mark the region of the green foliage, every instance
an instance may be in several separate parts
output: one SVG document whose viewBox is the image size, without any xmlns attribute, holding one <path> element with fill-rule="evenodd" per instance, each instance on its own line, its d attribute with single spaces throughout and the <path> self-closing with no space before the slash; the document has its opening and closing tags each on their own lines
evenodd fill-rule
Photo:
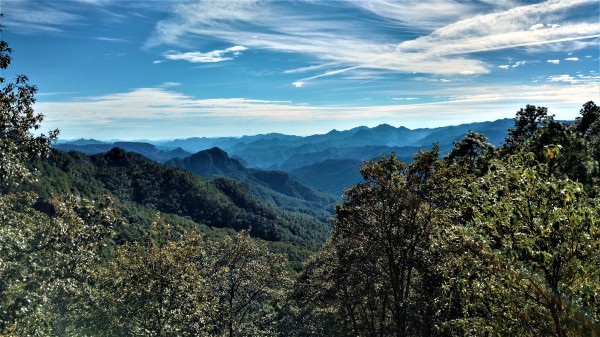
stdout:
<svg viewBox="0 0 600 337">
<path fill-rule="evenodd" d="M 600 109 L 592 100 L 583 105 L 583 107 L 580 111 L 581 116 L 577 118 L 575 122 L 570 126 L 573 130 L 582 134 L 588 143 L 593 157 L 596 161 L 600 161 Z"/>
<path fill-rule="evenodd" d="M 100 335 L 145 336 L 208 336 L 210 327 L 206 321 L 206 313 L 212 311 L 212 304 L 208 298 L 209 280 L 205 278 L 198 266 L 204 262 L 206 254 L 202 237 L 192 232 L 185 235 L 179 240 L 172 240 L 173 230 L 157 219 L 148 232 L 149 236 L 145 243 L 126 244 L 118 249 L 116 258 L 100 269 L 97 283 L 103 293 L 98 311 L 91 312 L 91 320 L 97 324 L 96 330 Z"/>
<path fill-rule="evenodd" d="M 144 335 L 151 336 L 275 336 L 279 309 L 290 282 L 286 269 L 288 261 L 281 255 L 269 253 L 265 245 L 256 243 L 244 232 L 220 241 L 206 241 L 202 236 L 192 232 L 186 232 L 180 238 L 172 237 L 173 229 L 158 218 L 149 231 L 150 238 L 143 244 L 134 243 L 120 247 L 116 257 L 101 270 L 99 281 L 100 287 L 104 293 L 102 310 L 95 313 L 96 321 L 106 325 L 99 325 L 97 331 L 106 331 L 100 334 L 132 336 Z"/>
<path fill-rule="evenodd" d="M 435 189 L 429 189 L 440 165 L 438 148 L 434 147 L 433 151 L 421 151 L 410 166 L 398 161 L 393 153 L 390 158 L 382 157 L 379 161 L 371 160 L 361 171 L 365 182 L 353 187 L 345 193 L 344 204 L 337 206 L 332 237 L 324 251 L 309 262 L 298 286 L 300 302 L 315 308 L 314 313 L 301 318 L 307 329 L 318 335 L 429 335 L 431 325 L 427 302 L 432 299 L 421 296 L 420 291 L 431 286 L 426 269 L 430 264 L 429 248 L 431 236 L 437 226 L 444 222 L 443 217 L 428 200 L 433 198 Z M 331 327 L 316 328 L 316 322 L 322 320 L 333 323 Z"/>
<path fill-rule="evenodd" d="M 495 147 L 489 143 L 487 138 L 483 135 L 472 131 L 469 131 L 463 139 L 454 143 L 454 148 L 445 156 L 445 160 L 449 163 L 454 162 L 459 163 L 467 167 L 470 172 L 477 174 L 483 173 L 488 169 L 487 165 L 489 161 L 495 154 Z"/>
<path fill-rule="evenodd" d="M 245 185 L 230 179 L 222 178 L 209 181 L 185 171 L 156 163 L 137 154 L 127 152 L 116 148 L 106 153 L 92 156 L 83 155 L 75 152 L 65 153 L 54 151 L 48 159 L 36 162 L 36 169 L 44 173 L 36 184 L 27 187 L 45 197 L 75 193 L 91 198 L 100 193 L 112 194 L 132 226 L 127 225 L 122 229 L 132 235 L 118 234 L 126 241 L 142 241 L 144 236 L 139 230 L 150 225 L 154 212 L 159 211 L 167 216 L 178 217 L 177 223 L 183 225 L 188 229 L 196 227 L 206 230 L 206 226 L 238 230 L 248 230 L 252 236 L 271 241 L 283 241 L 314 251 L 320 247 L 329 233 L 328 225 L 310 216 L 283 211 L 270 204 L 257 200 Z"/>
<path fill-rule="evenodd" d="M 42 157 L 48 154 L 48 145 L 58 136 L 58 130 L 51 131 L 48 135 L 33 136 L 31 130 L 36 130 L 40 127 L 40 123 L 43 119 L 43 115 L 35 113 L 33 107 L 35 100 L 36 87 L 28 84 L 27 76 L 20 75 L 12 82 L 6 82 L 5 78 L 0 76 L 0 122 L 0 191 L 16 186 L 20 183 L 34 179 L 33 173 L 28 169 L 27 165 L 33 158 Z M 10 49 L 5 41 L 0 41 L 0 71 L 5 69 L 11 64 Z"/>
<path fill-rule="evenodd" d="M 573 131 L 563 124 L 551 121 L 537 131 L 523 146 L 522 151 L 528 151 L 535 154 L 536 160 L 547 165 L 549 172 L 557 176 L 567 177 L 587 185 L 591 184 L 592 177 L 597 174 L 598 168 L 598 163 L 592 158 L 590 150 L 586 141 L 579 133 Z M 558 146 L 561 150 L 561 154 L 557 156 L 548 157 L 547 146 Z"/>
<path fill-rule="evenodd" d="M 213 243 L 208 246 L 208 253 L 211 258 L 210 263 L 210 269 L 205 271 L 211 280 L 211 294 L 216 301 L 215 313 L 210 316 L 210 322 L 214 325 L 213 335 L 241 336 L 277 336 L 277 325 L 281 308 L 285 303 L 284 301 L 291 283 L 287 270 L 287 259 L 282 255 L 269 253 L 264 244 L 259 244 L 251 239 L 246 233 L 242 232 L 231 238 L 226 238 L 224 242 Z"/>
<path fill-rule="evenodd" d="M 455 295 L 454 301 L 461 303 L 463 317 L 448 322 L 445 327 L 454 333 L 503 334 L 526 336 L 564 336 L 593 335 L 598 333 L 599 309 L 597 303 L 600 293 L 598 264 L 600 260 L 600 211 L 598 201 L 587 197 L 582 185 L 567 178 L 556 177 L 549 170 L 549 165 L 537 163 L 533 154 L 519 153 L 503 161 L 495 161 L 487 174 L 470 187 L 470 203 L 474 211 L 473 219 L 464 226 L 458 225 L 445 235 L 448 244 L 460 247 L 448 267 L 449 277 L 444 289 L 450 294 Z M 559 160 L 559 147 L 546 147 L 549 160 Z"/>
<path fill-rule="evenodd" d="M 509 137 L 505 141 L 505 146 L 504 150 L 509 153 L 513 153 L 528 139 L 538 130 L 538 128 L 554 120 L 552 116 L 548 116 L 547 108 L 543 107 L 537 107 L 533 105 L 526 105 L 525 109 L 521 108 L 516 114 L 515 123 L 515 127 L 508 130 Z"/>
<path fill-rule="evenodd" d="M 0 308 L 0 332 L 9 334 L 46 336 L 50 335 L 65 336 L 73 333 L 68 328 L 86 309 L 86 299 L 94 290 L 91 281 L 102 257 L 109 253 L 114 228 L 122 221 L 113 208 L 109 198 L 99 205 L 83 199 L 72 197 L 63 202 L 54 199 L 55 216 L 51 217 L 34 209 L 35 195 L 31 193 L 17 193 L 0 197 L 0 216 L 2 223 L 0 230 Z"/>
</svg>

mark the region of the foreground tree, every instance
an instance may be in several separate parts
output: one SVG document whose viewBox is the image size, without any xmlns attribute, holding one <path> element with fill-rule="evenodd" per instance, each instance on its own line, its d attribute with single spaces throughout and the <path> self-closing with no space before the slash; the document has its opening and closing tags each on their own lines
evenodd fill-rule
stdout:
<svg viewBox="0 0 600 337">
<path fill-rule="evenodd" d="M 48 155 L 50 142 L 56 139 L 58 131 L 53 131 L 46 135 L 33 135 L 31 131 L 39 129 L 43 116 L 34 112 L 36 87 L 27 83 L 27 77 L 21 75 L 13 82 L 6 82 L 5 78 L 0 77 L 0 140 L 0 231 L 0 334 L 42 336 L 71 334 L 79 313 L 86 308 L 84 299 L 91 291 L 90 277 L 111 237 L 113 227 L 121 221 L 108 198 L 97 203 L 70 196 L 62 201 L 54 199 L 49 202 L 40 201 L 34 193 L 19 192 L 16 187 L 35 180 L 35 174 L 28 167 L 34 158 L 42 158 Z M 6 42 L 0 40 L 0 70 L 6 69 L 11 64 L 10 49 Z M 37 210 L 42 202 L 50 212 L 44 213 Z"/>
<path fill-rule="evenodd" d="M 553 121 L 553 116 L 549 116 L 547 108 L 543 107 L 537 107 L 533 105 L 526 105 L 525 109 L 521 108 L 516 114 L 515 121 L 515 127 L 508 130 L 508 136 L 505 140 L 505 145 L 502 150 L 510 154 L 515 153 L 528 139 L 532 137 L 539 128 L 544 126 Z"/>
<path fill-rule="evenodd" d="M 276 336 L 278 332 L 279 315 L 291 284 L 288 268 L 287 260 L 283 255 L 270 253 L 265 245 L 255 241 L 245 232 L 241 232 L 230 238 L 226 238 L 223 242 L 209 242 L 207 249 L 209 264 L 203 267 L 203 273 L 210 281 L 210 295 L 215 303 L 214 310 L 206 317 L 213 327 L 210 335 L 223 336 Z"/>
<path fill-rule="evenodd" d="M 144 336 L 208 336 L 211 328 L 206 319 L 207 314 L 213 311 L 209 297 L 209 280 L 202 273 L 200 266 L 207 262 L 204 240 L 200 235 L 190 232 L 182 237 L 170 226 L 157 217 L 148 232 L 148 236 L 145 243 L 126 244 L 118 248 L 116 257 L 99 270 L 97 283 L 103 295 L 99 299 L 98 310 L 91 312 L 90 321 L 96 322 L 96 333 L 100 335 Z"/>
<path fill-rule="evenodd" d="M 8 334 L 42 336 L 64 336 L 72 334 L 77 335 L 78 327 L 85 327 L 86 323 L 80 320 L 89 309 L 90 298 L 95 292 L 93 279 L 103 255 L 110 247 L 115 225 L 122 221 L 109 199 L 100 203 L 96 203 L 73 197 L 63 202 L 54 201 L 54 217 L 33 209 L 38 197 L 31 193 L 16 193 L 8 195 L 0 196 L 0 217 L 2 221 L 0 229 L 0 334 Z"/>
<path fill-rule="evenodd" d="M 446 164 L 457 163 L 466 166 L 468 173 L 477 174 L 482 174 L 487 171 L 489 162 L 495 154 L 495 148 L 484 135 L 471 131 L 469 131 L 462 140 L 454 142 L 454 147 L 445 157 Z"/>
<path fill-rule="evenodd" d="M 371 160 L 361 171 L 365 181 L 347 191 L 344 196 L 344 203 L 336 208 L 335 228 L 325 250 L 309 261 L 305 272 L 300 278 L 296 291 L 298 300 L 311 309 L 312 313 L 300 312 L 299 316 L 304 325 L 314 335 L 383 336 L 430 335 L 432 331 L 432 301 L 436 294 L 423 296 L 424 292 L 435 289 L 427 271 L 432 263 L 429 248 L 432 234 L 444 219 L 431 201 L 437 199 L 434 195 L 437 190 L 433 185 L 440 162 L 438 150 L 435 146 L 433 151 L 421 151 L 410 166 L 397 160 L 393 153 L 390 158 L 382 157 L 379 161 Z M 333 325 L 329 329 L 318 327 L 318 319 Z"/>
<path fill-rule="evenodd" d="M 42 134 L 35 136 L 30 131 L 40 129 L 40 124 L 43 119 L 43 114 L 36 114 L 33 108 L 37 88 L 29 84 L 26 76 L 20 74 L 14 82 L 6 82 L 5 78 L 0 76 L 0 126 L 0 192 L 34 178 L 27 165 L 32 159 L 47 156 L 49 152 L 49 144 L 57 138 L 58 130 L 50 131 L 47 136 Z M 0 41 L 0 70 L 7 69 L 11 62 L 10 54 L 12 50 L 5 41 Z"/>
<path fill-rule="evenodd" d="M 487 174 L 471 187 L 470 196 L 475 218 L 465 226 L 454 226 L 451 233 L 446 233 L 449 248 L 456 247 L 455 259 L 446 270 L 452 271 L 445 286 L 447 301 L 462 303 L 463 317 L 449 322 L 444 326 L 455 334 L 469 333 L 478 335 L 498 333 L 523 336 L 593 336 L 598 334 L 600 284 L 596 281 L 600 278 L 598 266 L 600 262 L 600 210 L 598 200 L 587 197 L 582 185 L 567 178 L 554 176 L 545 164 L 539 164 L 532 153 L 521 153 L 510 157 L 506 162 L 495 161 Z M 548 146 L 545 152 L 549 160 L 558 160 L 560 148 Z"/>
<path fill-rule="evenodd" d="M 582 134 L 588 143 L 593 157 L 596 161 L 600 161 L 600 108 L 592 101 L 585 103 L 580 111 L 581 116 L 577 117 L 576 121 L 571 125 L 571 129 Z"/>
<path fill-rule="evenodd" d="M 245 232 L 217 241 L 208 241 L 196 232 L 181 232 L 158 218 L 149 231 L 149 236 L 145 243 L 126 244 L 118 249 L 117 257 L 102 268 L 98 282 L 103 293 L 99 308 L 92 316 L 98 324 L 96 331 L 108 336 L 115 334 L 126 336 L 275 336 L 279 310 L 290 284 L 286 260 L 282 255 L 269 253 L 265 245 L 257 243 Z"/>
</svg>

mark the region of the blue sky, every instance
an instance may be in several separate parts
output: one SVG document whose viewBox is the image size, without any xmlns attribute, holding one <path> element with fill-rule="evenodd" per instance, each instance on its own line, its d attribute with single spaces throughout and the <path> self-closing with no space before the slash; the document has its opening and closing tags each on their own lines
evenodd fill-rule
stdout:
<svg viewBox="0 0 600 337">
<path fill-rule="evenodd" d="M 544 105 L 559 119 L 574 119 L 585 101 L 600 101 L 599 48 L 599 4 L 597 0 L 561 0 L 539 1 L 511 0 L 289 0 L 151 1 L 99 0 L 0 0 L 3 30 L 2 37 L 13 49 L 13 64 L 2 75 L 9 78 L 25 73 L 39 88 L 37 110 L 45 115 L 44 128 L 60 128 L 62 139 L 88 138 L 105 139 L 166 139 L 199 136 L 237 136 L 271 132 L 304 135 L 385 123 L 412 128 L 430 127 L 514 117 L 515 112 L 526 104 Z"/>
</svg>

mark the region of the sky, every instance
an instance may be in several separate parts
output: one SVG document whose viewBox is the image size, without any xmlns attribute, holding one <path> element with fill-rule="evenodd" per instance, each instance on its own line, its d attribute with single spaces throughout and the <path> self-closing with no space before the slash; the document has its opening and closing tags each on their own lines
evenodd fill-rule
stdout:
<svg viewBox="0 0 600 337">
<path fill-rule="evenodd" d="M 413 128 L 434 127 L 515 117 L 515 112 L 529 104 L 544 106 L 559 120 L 575 119 L 585 101 L 600 101 L 599 51 L 600 47 L 600 2 L 596 0 L 282 0 L 138 0 L 0 0 L 2 39 L 12 47 L 13 64 L 1 74 L 8 79 L 24 73 L 38 88 L 36 111 L 45 115 L 43 129 L 61 129 L 60 139 L 92 138 L 129 140 L 252 135 L 272 132 L 305 135 L 383 124 Z"/>
</svg>

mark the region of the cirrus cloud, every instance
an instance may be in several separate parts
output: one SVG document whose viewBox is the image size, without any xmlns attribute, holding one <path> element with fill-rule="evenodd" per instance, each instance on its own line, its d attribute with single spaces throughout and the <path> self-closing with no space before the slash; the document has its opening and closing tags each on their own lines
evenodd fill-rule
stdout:
<svg viewBox="0 0 600 337">
<path fill-rule="evenodd" d="M 235 46 L 220 50 L 215 50 L 207 52 L 198 52 L 200 51 L 180 53 L 172 51 L 168 52 L 163 55 L 166 59 L 171 60 L 182 60 L 194 63 L 213 63 L 226 61 L 233 60 L 233 58 L 238 56 L 244 51 L 249 49 L 243 46 Z"/>
<path fill-rule="evenodd" d="M 255 49 L 307 55 L 326 66 L 314 65 L 285 72 L 315 71 L 324 68 L 321 73 L 299 79 L 295 83 L 367 69 L 379 70 L 396 73 L 418 73 L 440 75 L 473 75 L 490 73 L 492 67 L 479 57 L 473 57 L 474 53 L 524 47 L 536 47 L 591 39 L 600 36 L 600 28 L 595 20 L 573 19 L 569 13 L 576 8 L 594 5 L 596 0 L 550 0 L 530 5 L 522 5 L 516 1 L 475 1 L 471 2 L 431 0 L 399 2 L 384 0 L 365 1 L 351 0 L 336 2 L 335 5 L 364 10 L 394 26 L 415 28 L 422 35 L 399 40 L 392 34 L 379 34 L 370 22 L 350 17 L 341 20 L 325 15 L 303 15 L 291 11 L 284 1 L 236 0 L 232 1 L 199 1 L 182 3 L 175 8 L 172 18 L 159 22 L 152 37 L 147 42 L 147 46 L 188 43 L 196 38 L 208 37 L 238 45 L 243 45 Z M 168 57 L 203 62 L 228 59 L 221 55 L 194 52 L 181 54 L 170 53 Z M 315 1 L 300 1 L 308 7 L 326 5 Z M 540 18 L 549 18 L 552 22 L 540 22 Z"/>
</svg>

